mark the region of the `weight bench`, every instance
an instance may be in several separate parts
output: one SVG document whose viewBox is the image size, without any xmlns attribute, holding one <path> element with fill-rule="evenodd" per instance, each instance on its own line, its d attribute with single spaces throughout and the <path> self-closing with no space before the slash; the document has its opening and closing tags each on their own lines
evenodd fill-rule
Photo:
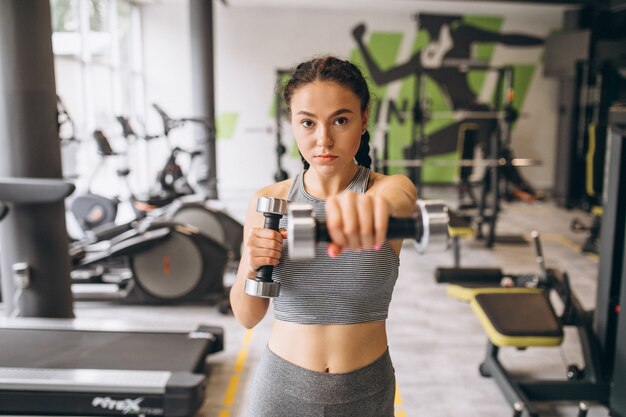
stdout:
<svg viewBox="0 0 626 417">
<path fill-rule="evenodd" d="M 468 303 L 474 299 L 476 295 L 480 294 L 495 293 L 528 293 L 541 294 L 544 290 L 534 285 L 528 286 L 536 278 L 535 275 L 522 275 L 514 276 L 504 274 L 502 270 L 498 268 L 452 268 L 438 267 L 435 272 L 435 278 L 438 283 L 448 283 L 446 292 L 449 297 Z"/>
<path fill-rule="evenodd" d="M 510 346 L 518 348 L 526 348 L 534 346 L 559 346 L 564 338 L 561 323 L 547 297 L 547 293 L 540 291 L 529 292 L 524 288 L 512 288 L 510 289 L 502 289 L 498 292 L 480 292 L 475 295 L 470 304 L 488 336 L 490 343 L 495 346 Z"/>
<path fill-rule="evenodd" d="M 513 417 L 540 417 L 532 402 L 577 402 L 579 407 L 578 417 L 586 417 L 588 410 L 587 400 L 606 405 L 610 388 L 606 381 L 598 354 L 599 347 L 590 316 L 572 291 L 567 274 L 546 268 L 538 234 L 533 231 L 532 235 L 535 245 L 540 274 L 506 275 L 498 268 L 438 268 L 435 275 L 437 282 L 448 284 L 448 295 L 470 303 L 488 337 L 485 359 L 478 368 L 483 377 L 493 377 L 513 411 Z M 500 347 L 513 347 L 520 349 L 538 346 L 545 347 L 562 345 L 564 326 L 576 327 L 583 355 L 584 368 L 580 370 L 576 364 L 569 364 L 564 379 L 546 380 L 522 380 L 511 375 L 498 358 Z M 563 310 L 560 316 L 556 315 L 548 296 L 554 290 L 563 303 Z"/>
<path fill-rule="evenodd" d="M 471 300 L 470 304 L 488 337 L 485 358 L 478 368 L 482 377 L 493 377 L 508 403 L 512 406 L 513 417 L 539 417 L 540 415 L 533 402 L 552 402 L 573 401 L 578 403 L 579 410 L 578 417 L 586 417 L 588 412 L 587 401 L 606 402 L 607 385 L 599 382 L 600 374 L 592 348 L 592 328 L 585 318 L 579 302 L 574 297 L 570 290 L 567 273 L 560 277 L 551 276 L 552 285 L 545 286 L 541 292 L 520 291 L 524 288 L 503 289 L 498 292 L 477 292 Z M 500 361 L 498 355 L 501 347 L 512 347 L 522 350 L 532 347 L 557 347 L 561 345 L 564 337 L 563 326 L 573 326 L 577 328 L 583 349 L 585 367 L 583 372 L 575 365 L 568 365 L 565 379 L 524 379 L 512 376 Z M 553 289 L 558 293 L 565 305 L 563 314 L 558 317 L 547 295 Z"/>
</svg>

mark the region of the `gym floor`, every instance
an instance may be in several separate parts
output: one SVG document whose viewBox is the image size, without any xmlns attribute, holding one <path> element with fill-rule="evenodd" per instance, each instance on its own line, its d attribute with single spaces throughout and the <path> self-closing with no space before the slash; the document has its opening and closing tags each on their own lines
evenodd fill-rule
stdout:
<svg viewBox="0 0 626 417">
<path fill-rule="evenodd" d="M 445 286 L 436 284 L 433 271 L 439 266 L 452 266 L 452 252 L 419 255 L 410 244 L 405 243 L 401 256 L 400 274 L 391 305 L 388 322 L 389 343 L 397 378 L 396 417 L 501 417 L 513 414 L 494 381 L 479 375 L 478 367 L 485 353 L 487 337 L 469 305 L 448 297 Z M 247 385 L 267 341 L 272 318 L 269 314 L 254 330 L 247 331 L 231 316 L 223 316 L 213 307 L 196 305 L 176 306 L 115 306 L 99 303 L 78 303 L 75 308 L 77 318 L 90 320 L 112 319 L 136 322 L 161 323 L 168 326 L 186 328 L 200 324 L 218 325 L 225 329 L 225 351 L 209 356 L 210 375 L 205 404 L 198 415 L 209 417 L 244 417 Z M 530 232 L 534 229 L 540 231 L 547 267 L 568 271 L 577 296 L 588 310 L 594 308 L 598 261 L 598 256 L 581 254 L 580 249 L 587 235 L 570 233 L 569 224 L 575 216 L 590 224 L 590 216 L 582 211 L 561 209 L 551 202 L 532 203 L 504 203 L 497 231 L 498 235 L 523 234 L 530 243 Z M 517 376 L 563 379 L 568 363 L 583 364 L 575 330 L 567 328 L 564 342 L 559 348 L 531 348 L 521 352 L 511 347 L 502 349 L 501 357 L 505 365 Z M 497 244 L 492 250 L 487 249 L 483 242 L 469 238 L 461 241 L 461 266 L 499 267 L 509 273 L 530 273 L 538 271 L 532 245 Z M 538 405 L 544 416 L 576 416 L 578 407 L 574 404 Z M 245 201 L 225 199 L 224 204 L 236 218 L 242 219 Z M 434 188 L 424 190 L 428 198 L 441 198 L 453 204 L 449 190 Z M 589 417 L 607 416 L 608 412 L 600 406 L 592 405 Z M 233 276 L 226 276 L 226 282 L 232 281 Z"/>
</svg>

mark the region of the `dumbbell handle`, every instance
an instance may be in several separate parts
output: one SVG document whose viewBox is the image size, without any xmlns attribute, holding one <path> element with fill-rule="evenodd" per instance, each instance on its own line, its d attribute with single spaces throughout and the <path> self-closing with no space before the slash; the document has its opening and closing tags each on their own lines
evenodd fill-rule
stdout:
<svg viewBox="0 0 626 417">
<path fill-rule="evenodd" d="M 259 280 L 265 282 L 273 282 L 272 278 L 273 270 L 273 265 L 264 265 L 259 268 L 255 276 Z M 280 218 L 281 216 L 269 213 L 264 213 L 265 220 L 264 221 L 264 228 L 273 230 L 278 231 L 279 229 Z"/>
<path fill-rule="evenodd" d="M 424 229 L 420 220 L 415 217 L 405 218 L 389 217 L 386 238 L 390 240 L 397 239 L 403 239 L 407 238 L 414 239 L 419 241 L 423 234 Z M 332 240 L 328 231 L 326 223 L 322 222 L 316 222 L 316 241 L 323 242 L 329 242 Z"/>
<path fill-rule="evenodd" d="M 272 280 L 273 269 L 273 265 L 266 265 L 257 269 L 255 277 L 246 280 L 244 288 L 245 293 L 249 295 L 266 298 L 273 298 L 278 296 L 280 291 L 280 285 Z M 263 213 L 265 218 L 264 223 L 264 228 L 278 231 L 280 220 L 287 211 L 287 201 L 285 200 L 267 197 L 259 197 L 257 201 L 257 211 Z"/>
</svg>

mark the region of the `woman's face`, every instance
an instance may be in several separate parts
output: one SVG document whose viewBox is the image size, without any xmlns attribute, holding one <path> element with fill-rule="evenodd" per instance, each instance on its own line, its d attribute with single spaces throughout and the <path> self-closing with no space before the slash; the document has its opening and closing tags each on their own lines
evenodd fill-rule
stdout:
<svg viewBox="0 0 626 417">
<path fill-rule="evenodd" d="M 302 155 L 310 165 L 321 173 L 330 174 L 340 171 L 349 164 L 354 164 L 353 159 L 360 145 L 360 138 L 367 124 L 368 111 L 361 113 L 361 104 L 357 95 L 349 89 L 334 82 L 316 81 L 297 88 L 292 95 L 290 106 L 291 112 L 292 129 L 299 149 Z"/>
</svg>

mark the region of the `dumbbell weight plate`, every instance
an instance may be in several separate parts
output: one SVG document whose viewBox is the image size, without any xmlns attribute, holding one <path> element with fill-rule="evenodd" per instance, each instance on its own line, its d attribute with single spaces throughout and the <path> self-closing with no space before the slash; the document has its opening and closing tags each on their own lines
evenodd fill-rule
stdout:
<svg viewBox="0 0 626 417">
<path fill-rule="evenodd" d="M 311 259 L 315 257 L 316 237 L 316 222 L 312 206 L 308 204 L 300 203 L 290 203 L 288 209 L 288 223 L 287 227 L 288 243 L 288 251 L 290 259 Z"/>
<path fill-rule="evenodd" d="M 424 253 L 427 251 L 442 252 L 449 248 L 449 236 L 448 232 L 449 220 L 449 215 L 447 206 L 443 201 L 437 200 L 418 200 L 417 205 L 421 213 L 421 218 L 423 230 L 423 237 L 418 241 L 414 240 L 414 246 L 419 253 Z"/>
</svg>

